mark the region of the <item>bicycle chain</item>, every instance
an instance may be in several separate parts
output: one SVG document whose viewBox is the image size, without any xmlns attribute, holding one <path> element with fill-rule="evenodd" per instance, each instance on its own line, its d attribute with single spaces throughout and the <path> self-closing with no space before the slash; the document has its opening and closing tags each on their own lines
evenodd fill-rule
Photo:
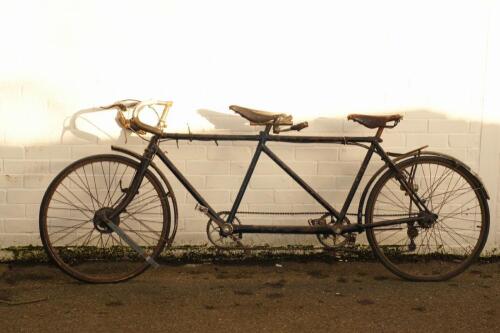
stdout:
<svg viewBox="0 0 500 333">
<path fill-rule="evenodd" d="M 282 216 L 289 215 L 332 215 L 328 212 L 268 212 L 246 211 L 239 211 L 238 210 L 237 215 L 284 215 Z M 410 214 L 406 214 L 402 213 L 400 214 L 386 214 L 376 215 L 374 216 L 381 217 L 385 216 L 389 217 L 394 216 L 392 217 L 403 216 L 407 216 Z M 358 214 L 354 213 L 348 213 L 345 215 L 350 216 L 358 216 Z M 364 216 L 364 214 L 361 215 Z"/>
</svg>

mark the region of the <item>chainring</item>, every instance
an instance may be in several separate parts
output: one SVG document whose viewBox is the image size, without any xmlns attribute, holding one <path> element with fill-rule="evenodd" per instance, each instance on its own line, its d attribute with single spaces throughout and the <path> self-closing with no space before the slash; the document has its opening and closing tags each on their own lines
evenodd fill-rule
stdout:
<svg viewBox="0 0 500 333">
<path fill-rule="evenodd" d="M 317 234 L 316 236 L 318 240 L 325 248 L 330 249 L 336 249 L 353 246 L 355 242 L 356 238 L 355 234 L 348 233 L 343 235 L 329 234 Z M 310 220 L 310 225 L 315 225 L 338 224 L 334 220 L 333 216 L 329 214 L 326 214 L 315 220 Z M 351 223 L 348 220 L 344 219 L 342 225 L 346 225 Z M 328 222 L 328 218 L 330 221 Z"/>
<path fill-rule="evenodd" d="M 227 236 L 223 236 L 221 233 L 221 228 L 210 218 L 207 223 L 207 229 L 206 227 L 207 236 L 209 240 L 216 248 L 223 249 L 227 249 L 242 248 L 244 247 L 241 241 L 241 234 L 235 234 Z M 229 212 L 225 211 L 216 213 L 223 219 L 229 215 Z M 241 226 L 241 222 L 238 217 L 235 216 L 233 222 L 234 225 L 235 223 Z"/>
</svg>

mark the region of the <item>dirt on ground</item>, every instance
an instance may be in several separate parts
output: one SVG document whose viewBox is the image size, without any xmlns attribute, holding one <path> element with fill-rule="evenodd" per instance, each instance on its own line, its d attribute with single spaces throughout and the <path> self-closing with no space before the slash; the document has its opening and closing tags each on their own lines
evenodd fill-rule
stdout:
<svg viewBox="0 0 500 333">
<path fill-rule="evenodd" d="M 378 262 L 311 262 L 278 261 L 262 263 L 211 263 L 176 265 L 164 265 L 125 283 L 106 285 L 90 285 L 73 280 L 51 265 L 0 264 L 0 332 L 230 332 L 464 332 L 500 332 L 500 263 L 477 264 L 458 277 L 445 282 L 433 283 L 418 283 L 403 281 L 390 273 Z"/>
</svg>

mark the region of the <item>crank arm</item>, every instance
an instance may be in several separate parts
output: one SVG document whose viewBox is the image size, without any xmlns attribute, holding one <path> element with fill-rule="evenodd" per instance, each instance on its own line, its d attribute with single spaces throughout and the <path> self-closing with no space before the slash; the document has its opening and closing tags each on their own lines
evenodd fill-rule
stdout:
<svg viewBox="0 0 500 333">
<path fill-rule="evenodd" d="M 152 257 L 147 255 L 142 248 L 127 235 L 125 233 L 121 228 L 116 225 L 110 220 L 108 218 L 104 217 L 103 219 L 107 226 L 115 232 L 122 239 L 131 247 L 141 256 L 145 259 L 145 261 L 149 263 L 152 267 L 157 268 L 159 267 L 159 265 Z"/>
</svg>

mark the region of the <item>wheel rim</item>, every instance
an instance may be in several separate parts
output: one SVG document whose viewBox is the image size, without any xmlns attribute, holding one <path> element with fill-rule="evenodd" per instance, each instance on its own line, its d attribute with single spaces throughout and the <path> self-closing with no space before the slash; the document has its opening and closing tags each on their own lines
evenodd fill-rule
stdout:
<svg viewBox="0 0 500 333">
<path fill-rule="evenodd" d="M 89 282 L 116 282 L 128 279 L 144 271 L 148 266 L 140 256 L 102 221 L 102 215 L 108 215 L 125 195 L 137 168 L 137 163 L 124 158 L 106 155 L 82 160 L 74 163 L 61 172 L 49 187 L 43 201 L 40 216 L 42 239 L 49 254 L 65 272 L 81 280 Z M 146 254 L 155 257 L 162 249 L 168 237 L 169 225 L 169 209 L 162 187 L 154 176 L 148 171 L 136 195 L 124 212 L 113 220 L 126 234 L 142 247 Z"/>
<path fill-rule="evenodd" d="M 413 179 L 413 185 L 430 210 L 438 215 L 437 221 L 414 222 L 410 224 L 382 227 L 368 231 L 368 238 L 374 250 L 390 270 L 404 278 L 416 280 L 441 280 L 449 278 L 463 271 L 479 253 L 484 245 L 488 226 L 487 222 L 486 205 L 479 189 L 469 174 L 444 161 L 432 159 L 421 159 L 417 162 L 411 161 L 400 166 L 407 179 Z M 386 173 L 374 188 L 374 196 L 367 208 L 367 223 L 418 215 L 418 210 L 396 180 L 393 173 Z M 411 176 L 413 170 L 415 176 Z"/>
</svg>

